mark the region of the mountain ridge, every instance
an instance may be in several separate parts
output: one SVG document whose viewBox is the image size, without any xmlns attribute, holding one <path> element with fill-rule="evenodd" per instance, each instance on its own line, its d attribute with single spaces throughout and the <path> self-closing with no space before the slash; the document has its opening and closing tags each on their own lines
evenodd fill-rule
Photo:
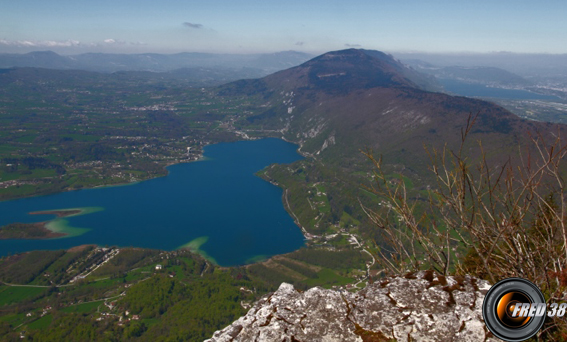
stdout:
<svg viewBox="0 0 567 342">
<path fill-rule="evenodd" d="M 260 79 L 250 80 L 241 80 L 223 87 L 222 94 L 239 93 L 253 94 L 266 89 L 278 87 L 285 91 L 296 90 L 323 90 L 329 93 L 338 94 L 346 94 L 357 89 L 366 89 L 378 87 L 405 87 L 434 90 L 441 90 L 442 88 L 433 77 L 415 71 L 397 61 L 391 56 L 378 51 L 354 49 L 349 49 L 329 52 L 311 59 L 295 67 L 277 72 Z"/>
<path fill-rule="evenodd" d="M 465 124 L 470 114 L 480 114 L 473 134 L 490 133 L 506 135 L 510 133 L 517 135 L 533 129 L 547 130 L 549 125 L 521 119 L 503 108 L 486 101 L 428 91 L 412 80 L 424 77 L 416 71 L 406 67 L 384 53 L 350 49 L 331 52 L 314 58 L 298 66 L 272 74 L 261 79 L 237 81 L 218 88 L 219 94 L 240 94 L 261 96 L 267 101 L 266 110 L 258 115 L 247 118 L 248 124 L 282 131 L 285 138 L 306 145 L 304 151 L 311 153 L 320 153 L 325 140 L 317 139 L 322 133 L 329 136 L 335 131 L 335 144 L 342 133 L 361 141 L 357 148 L 382 146 L 381 140 L 393 142 L 399 139 L 401 134 L 417 133 L 425 143 L 435 140 L 456 143 L 460 138 L 460 129 L 454 129 Z M 564 130 L 564 126 L 560 125 L 554 127 Z M 414 141 L 415 137 L 406 138 Z M 405 143 L 400 142 L 401 149 Z"/>
<path fill-rule="evenodd" d="M 301 63 L 312 57 L 312 55 L 295 51 L 284 51 L 266 54 L 251 54 L 247 55 L 229 54 L 195 53 L 187 52 L 172 54 L 160 54 L 154 53 L 132 54 L 88 53 L 76 55 L 60 55 L 52 51 L 36 51 L 24 54 L 0 54 L 0 68 L 25 67 L 37 67 L 53 69 L 73 69 L 100 72 L 133 71 L 146 71 L 161 72 L 184 68 L 207 67 L 239 69 L 244 68 L 253 68 L 262 70 L 264 75 Z"/>
</svg>

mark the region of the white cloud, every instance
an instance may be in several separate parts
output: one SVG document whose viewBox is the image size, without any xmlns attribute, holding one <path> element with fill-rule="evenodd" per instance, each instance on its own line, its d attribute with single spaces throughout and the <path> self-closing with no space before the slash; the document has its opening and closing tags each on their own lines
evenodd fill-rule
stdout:
<svg viewBox="0 0 567 342">
<path fill-rule="evenodd" d="M 103 41 L 105 44 L 114 45 L 124 45 L 129 44 L 125 41 L 114 39 L 106 39 Z"/>
<path fill-rule="evenodd" d="M 138 42 L 128 42 L 121 40 L 114 39 L 110 38 L 111 39 L 107 39 L 103 40 L 103 43 L 107 45 L 127 45 L 140 46 L 147 45 L 147 43 L 136 41 Z M 96 45 L 98 44 L 93 44 Z"/>
<path fill-rule="evenodd" d="M 72 47 L 82 45 L 79 41 L 74 40 L 58 41 L 53 41 L 49 40 L 43 41 L 15 40 L 17 41 L 11 40 L 0 39 L 0 45 L 12 46 L 21 47 Z"/>
</svg>

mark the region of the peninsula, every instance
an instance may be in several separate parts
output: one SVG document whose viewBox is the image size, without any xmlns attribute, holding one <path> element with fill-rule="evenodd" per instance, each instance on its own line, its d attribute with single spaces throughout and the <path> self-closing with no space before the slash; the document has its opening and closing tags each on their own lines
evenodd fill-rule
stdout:
<svg viewBox="0 0 567 342">
<path fill-rule="evenodd" d="M 62 237 L 67 234 L 52 231 L 46 227 L 48 221 L 45 222 L 29 223 L 13 223 L 0 227 L 0 240 L 9 239 L 48 239 Z"/>
<path fill-rule="evenodd" d="M 7 239 L 48 239 L 62 237 L 68 234 L 59 232 L 55 232 L 46 227 L 49 221 L 42 221 L 44 222 L 28 223 L 13 223 L 0 227 L 0 240 Z M 28 213 L 31 215 L 54 215 L 58 218 L 66 217 L 80 214 L 83 211 L 79 209 L 70 209 L 64 210 L 37 211 Z"/>
</svg>

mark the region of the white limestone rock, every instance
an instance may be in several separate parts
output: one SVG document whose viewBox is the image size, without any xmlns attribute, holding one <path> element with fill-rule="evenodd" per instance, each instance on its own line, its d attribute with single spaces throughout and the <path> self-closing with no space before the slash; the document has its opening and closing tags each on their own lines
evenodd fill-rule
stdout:
<svg viewBox="0 0 567 342">
<path fill-rule="evenodd" d="M 317 287 L 304 292 L 296 291 L 292 285 L 283 283 L 277 291 L 259 300 L 248 313 L 224 329 L 216 332 L 207 342 L 287 341 L 292 342 L 363 342 L 366 337 L 381 338 L 385 341 L 392 339 L 399 341 L 497 341 L 488 332 L 482 319 L 482 301 L 490 286 L 487 282 L 471 277 L 445 277 L 429 272 L 420 272 L 402 277 L 387 278 L 369 285 L 357 293 L 342 291 L 328 290 Z"/>
</svg>

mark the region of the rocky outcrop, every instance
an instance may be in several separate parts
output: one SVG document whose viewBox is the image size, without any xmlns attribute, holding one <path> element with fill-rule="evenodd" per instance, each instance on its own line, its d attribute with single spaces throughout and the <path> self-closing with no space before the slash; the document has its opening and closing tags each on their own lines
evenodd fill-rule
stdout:
<svg viewBox="0 0 567 342">
<path fill-rule="evenodd" d="M 490 286 L 486 281 L 470 277 L 444 277 L 428 271 L 411 274 L 401 277 L 387 278 L 369 285 L 364 289 L 356 293 L 344 291 L 328 290 L 317 287 L 304 292 L 297 291 L 292 285 L 283 283 L 276 292 L 259 300 L 248 313 L 224 329 L 216 332 L 207 342 L 266 341 L 308 342 L 323 341 L 327 342 L 430 341 L 497 341 L 487 330 L 482 319 L 482 301 Z"/>
</svg>

